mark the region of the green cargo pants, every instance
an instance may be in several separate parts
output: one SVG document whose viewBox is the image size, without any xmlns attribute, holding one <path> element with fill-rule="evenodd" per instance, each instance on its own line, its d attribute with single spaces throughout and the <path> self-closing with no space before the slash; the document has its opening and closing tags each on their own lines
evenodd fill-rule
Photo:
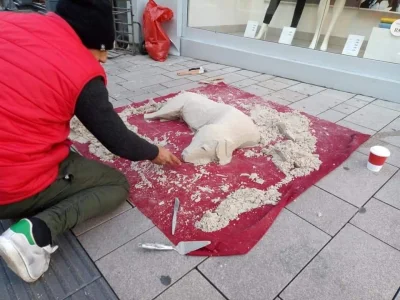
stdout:
<svg viewBox="0 0 400 300">
<path fill-rule="evenodd" d="M 42 192 L 32 197 L 22 201 L 8 205 L 0 206 L 0 219 L 19 219 L 29 217 L 35 217 L 45 222 L 50 229 L 53 239 L 59 234 L 77 225 L 86 220 L 113 210 L 126 200 L 129 192 L 129 185 L 124 175 L 118 171 L 98 162 L 84 158 L 76 153 L 71 152 L 65 161 L 60 164 L 59 175 L 54 183 Z"/>
</svg>

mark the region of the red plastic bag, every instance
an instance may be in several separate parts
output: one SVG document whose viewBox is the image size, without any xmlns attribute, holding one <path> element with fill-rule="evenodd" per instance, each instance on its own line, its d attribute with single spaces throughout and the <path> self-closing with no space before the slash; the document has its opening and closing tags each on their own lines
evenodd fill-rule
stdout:
<svg viewBox="0 0 400 300">
<path fill-rule="evenodd" d="M 173 11 L 166 7 L 158 6 L 154 0 L 149 0 L 145 8 L 143 16 L 143 27 L 145 43 L 145 47 L 150 57 L 157 61 L 166 61 L 169 51 L 171 42 L 168 36 L 162 28 L 161 23 L 171 20 L 173 17 Z"/>
</svg>

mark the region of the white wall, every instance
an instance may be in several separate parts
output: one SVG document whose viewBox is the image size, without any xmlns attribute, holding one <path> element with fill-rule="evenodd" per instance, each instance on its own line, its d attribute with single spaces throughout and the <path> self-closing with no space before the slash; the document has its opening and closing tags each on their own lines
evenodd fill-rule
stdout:
<svg viewBox="0 0 400 300">
<path fill-rule="evenodd" d="M 172 20 L 166 23 L 163 23 L 163 27 L 170 38 L 171 42 L 172 42 L 171 46 L 170 53 L 175 55 L 179 55 L 180 51 L 180 40 L 182 28 L 182 0 L 156 0 L 157 5 L 165 6 L 173 10 L 174 16 Z M 135 17 L 134 18 L 135 21 L 142 23 L 143 13 L 145 7 L 148 1 L 146 0 L 132 0 L 132 6 Z M 139 30 L 135 29 L 135 42 L 138 43 L 138 31 Z"/>
<path fill-rule="evenodd" d="M 262 23 L 266 9 L 270 3 L 263 0 L 190 0 L 188 17 L 189 21 L 189 26 L 198 28 L 206 26 L 237 25 L 242 24 L 246 24 L 248 20 L 253 20 Z M 400 14 L 397 14 L 346 7 L 335 26 L 332 36 L 346 38 L 350 34 L 357 34 L 365 36 L 367 40 L 371 33 L 372 27 L 378 26 L 381 17 L 387 16 L 400 18 Z M 290 26 L 295 6 L 295 3 L 282 1 L 279 6 L 270 24 L 271 27 L 280 28 L 284 26 Z M 296 31 L 314 33 L 317 20 L 317 11 L 318 5 L 314 4 L 307 4 L 304 10 Z M 323 34 L 326 30 L 331 17 L 332 7 L 324 25 L 322 32 Z"/>
</svg>

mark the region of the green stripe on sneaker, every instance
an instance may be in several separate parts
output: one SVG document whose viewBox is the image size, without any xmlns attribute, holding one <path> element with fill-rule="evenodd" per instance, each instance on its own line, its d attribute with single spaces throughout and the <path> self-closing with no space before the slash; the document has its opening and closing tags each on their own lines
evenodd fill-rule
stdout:
<svg viewBox="0 0 400 300">
<path fill-rule="evenodd" d="M 36 243 L 33 237 L 32 230 L 32 223 L 27 219 L 23 219 L 18 222 L 12 225 L 10 228 L 14 233 L 19 233 L 24 235 L 27 239 L 30 245 L 36 245 Z"/>
</svg>

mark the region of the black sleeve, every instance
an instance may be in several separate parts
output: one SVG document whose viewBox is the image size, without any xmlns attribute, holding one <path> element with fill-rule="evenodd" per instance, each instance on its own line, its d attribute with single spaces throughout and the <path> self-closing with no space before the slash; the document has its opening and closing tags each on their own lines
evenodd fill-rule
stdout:
<svg viewBox="0 0 400 300">
<path fill-rule="evenodd" d="M 129 130 L 115 111 L 108 98 L 108 92 L 102 79 L 99 77 L 92 80 L 85 86 L 78 99 L 75 110 L 75 114 L 85 127 L 111 152 L 116 155 L 132 161 L 151 160 L 155 159 L 158 154 L 158 147 L 143 139 L 133 132 Z"/>
</svg>

